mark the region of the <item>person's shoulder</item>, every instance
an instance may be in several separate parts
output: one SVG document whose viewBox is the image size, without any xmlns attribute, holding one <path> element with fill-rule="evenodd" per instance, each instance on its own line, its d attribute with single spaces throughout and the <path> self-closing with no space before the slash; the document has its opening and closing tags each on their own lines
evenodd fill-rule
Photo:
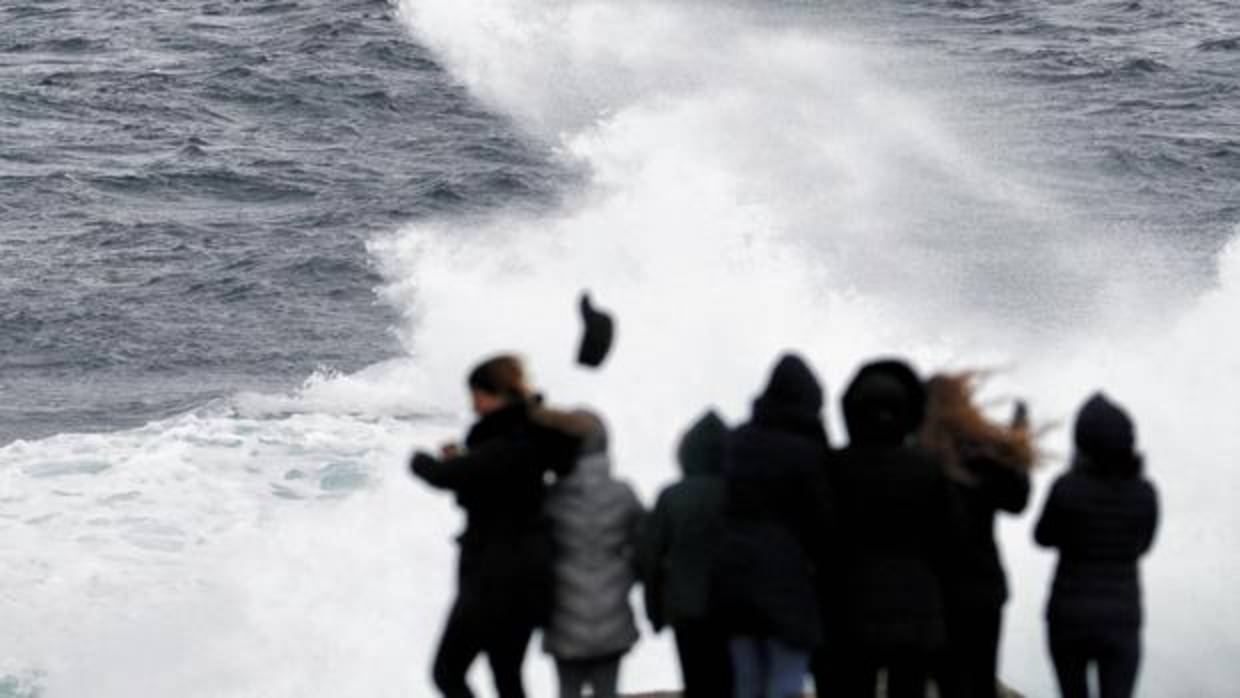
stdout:
<svg viewBox="0 0 1240 698">
<path fill-rule="evenodd" d="M 1158 489 L 1151 480 L 1144 476 L 1138 476 L 1136 484 L 1136 489 L 1143 500 L 1147 500 L 1156 503 L 1158 498 Z"/>
<path fill-rule="evenodd" d="M 677 507 L 682 502 L 688 500 L 697 500 L 717 494 L 721 496 L 727 490 L 727 483 L 722 475 L 699 475 L 685 477 L 668 485 L 661 490 L 656 500 L 655 507 L 665 509 Z"/>
<path fill-rule="evenodd" d="M 1056 475 L 1051 481 L 1050 490 L 1052 493 L 1058 490 L 1069 489 L 1082 483 L 1083 474 L 1073 467 Z"/>
<path fill-rule="evenodd" d="M 665 509 L 675 505 L 675 503 L 684 498 L 691 495 L 699 483 L 692 481 L 699 478 L 682 478 L 664 487 L 659 493 L 656 499 L 655 505 L 656 509 Z"/>
<path fill-rule="evenodd" d="M 492 431 L 489 426 L 485 421 L 480 419 L 471 424 L 467 430 L 465 436 L 465 444 L 472 447 L 476 446 L 489 438 Z"/>
<path fill-rule="evenodd" d="M 867 463 L 871 461 L 875 455 L 873 449 L 852 445 L 832 451 L 826 459 L 827 471 L 840 476 L 844 476 L 854 471 L 865 467 Z"/>
<path fill-rule="evenodd" d="M 606 481 L 607 487 L 619 497 L 636 500 L 638 499 L 635 489 L 628 480 L 614 476 L 614 474 L 609 474 Z"/>
<path fill-rule="evenodd" d="M 915 478 L 920 481 L 930 483 L 941 484 L 945 487 L 950 483 L 941 457 L 935 452 L 919 446 L 904 446 L 892 449 L 886 454 L 886 458 L 895 468 L 895 472 L 907 478 Z"/>
<path fill-rule="evenodd" d="M 646 507 L 636 489 L 628 481 L 620 480 L 619 482 L 621 495 L 624 500 L 627 507 L 631 510 L 638 510 L 642 512 L 646 512 Z"/>
<path fill-rule="evenodd" d="M 1052 480 L 1047 500 L 1057 500 L 1067 503 L 1080 503 L 1107 496 L 1104 482 L 1078 467 L 1069 467 L 1066 471 L 1059 474 Z"/>
<path fill-rule="evenodd" d="M 466 434 L 466 441 L 467 445 L 473 446 L 494 440 L 519 438 L 530 431 L 532 425 L 529 419 L 527 410 L 518 406 L 509 406 L 480 418 L 471 425 Z"/>
<path fill-rule="evenodd" d="M 927 448 L 919 446 L 905 446 L 897 450 L 898 457 L 903 459 L 926 472 L 934 472 L 939 474 L 943 473 L 942 459 L 938 453 Z"/>
</svg>

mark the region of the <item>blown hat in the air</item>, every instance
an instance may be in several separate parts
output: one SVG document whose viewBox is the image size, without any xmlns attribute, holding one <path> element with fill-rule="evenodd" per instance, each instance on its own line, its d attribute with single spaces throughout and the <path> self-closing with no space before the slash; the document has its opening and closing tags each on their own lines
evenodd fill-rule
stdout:
<svg viewBox="0 0 1240 698">
<path fill-rule="evenodd" d="M 580 299 L 580 310 L 582 318 L 583 330 L 577 360 L 580 365 L 597 368 L 604 362 L 611 348 L 615 332 L 615 323 L 609 314 L 594 307 L 588 292 L 583 292 Z"/>
</svg>

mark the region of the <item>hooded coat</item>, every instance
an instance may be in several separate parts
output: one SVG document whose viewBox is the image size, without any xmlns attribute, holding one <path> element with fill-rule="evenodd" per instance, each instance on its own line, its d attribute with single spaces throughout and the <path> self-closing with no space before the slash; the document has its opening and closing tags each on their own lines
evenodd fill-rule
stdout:
<svg viewBox="0 0 1240 698">
<path fill-rule="evenodd" d="M 623 654 L 638 640 L 638 632 L 629 603 L 629 594 L 636 580 L 636 542 L 644 511 L 632 489 L 628 485 L 613 478 L 602 425 L 596 419 L 597 431 L 587 438 L 573 472 L 556 483 L 548 496 L 545 509 L 551 525 L 554 554 L 553 570 L 555 587 L 551 616 L 544 637 L 544 649 L 559 660 L 595 659 Z"/>
<path fill-rule="evenodd" d="M 727 429 L 722 420 L 712 411 L 697 421 L 683 436 L 677 453 L 683 476 L 681 480 L 663 490 L 646 522 L 640 548 L 647 615 L 656 631 L 665 626 L 704 621 L 709 613 L 711 570 L 719 546 L 726 489 L 722 471 L 723 446 Z"/>
<path fill-rule="evenodd" d="M 836 565 L 822 587 L 829 617 L 839 624 L 837 639 L 852 651 L 881 654 L 895 652 L 930 652 L 943 646 L 946 641 L 944 615 L 946 575 L 952 549 L 959 536 L 959 521 L 943 466 L 931 453 L 908 445 L 923 416 L 925 396 L 920 380 L 904 363 L 884 360 L 863 367 L 848 388 L 843 399 L 844 416 L 851 440 L 848 447 L 837 454 L 830 468 L 836 501 L 837 533 L 831 556 Z"/>
<path fill-rule="evenodd" d="M 724 453 L 724 471 L 727 487 L 722 544 L 713 580 L 714 601 L 721 625 L 732 635 L 775 638 L 793 647 L 809 649 L 822 642 L 822 628 L 814 581 L 814 561 L 828 527 L 829 501 L 824 469 L 829 447 L 820 414 L 823 404 L 822 388 L 808 366 L 796 356 L 785 355 L 778 363 L 763 394 L 755 401 L 751 420 L 727 436 Z"/>
<path fill-rule="evenodd" d="M 1078 454 L 1071 469 L 1055 481 L 1034 532 L 1038 544 L 1060 550 L 1046 617 L 1054 625 L 1087 627 L 1108 632 L 1129 633 L 1140 627 L 1143 619 L 1138 561 L 1152 546 L 1158 519 L 1158 499 L 1153 485 L 1141 475 L 1141 459 L 1134 451 L 1134 428 L 1126 413 L 1099 394 L 1084 405 L 1076 421 L 1075 438 Z"/>
<path fill-rule="evenodd" d="M 547 473 L 564 474 L 571 470 L 578 447 L 577 438 L 532 422 L 533 405 L 519 401 L 480 418 L 466 436 L 466 453 L 444 461 L 419 451 L 411 461 L 411 472 L 435 487 L 453 492 L 466 515 L 466 530 L 457 538 L 460 545 L 457 609 L 481 623 L 544 623 L 551 601 L 551 541 L 544 511 Z"/>
</svg>

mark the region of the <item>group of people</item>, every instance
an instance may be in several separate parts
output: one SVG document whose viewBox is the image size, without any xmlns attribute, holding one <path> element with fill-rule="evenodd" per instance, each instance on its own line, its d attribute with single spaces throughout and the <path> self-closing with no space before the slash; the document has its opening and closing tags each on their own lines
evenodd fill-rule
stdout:
<svg viewBox="0 0 1240 698">
<path fill-rule="evenodd" d="M 1008 589 L 994 530 L 997 512 L 1021 513 L 1030 501 L 1030 472 L 1038 459 L 1034 431 L 1020 402 L 1009 421 L 993 421 L 975 404 L 973 375 L 937 375 L 923 381 L 905 361 L 881 360 L 861 366 L 841 399 L 848 444 L 832 444 L 823 422 L 824 392 L 810 365 L 793 354 L 781 356 L 745 423 L 732 427 L 709 411 L 687 428 L 676 452 L 684 477 L 665 489 L 648 513 L 628 485 L 612 477 L 605 422 L 591 410 L 561 410 L 545 405 L 527 384 L 520 360 L 508 354 L 488 359 L 472 370 L 467 381 L 478 419 L 461 445 L 413 455 L 411 471 L 434 487 L 451 490 L 468 518 L 460 543 L 458 590 L 433 664 L 434 683 L 447 698 L 472 697 L 465 674 L 477 656 L 486 654 L 500 698 L 522 698 L 521 665 L 534 631 L 541 628 L 544 648 L 555 660 L 562 698 L 615 696 L 620 660 L 640 638 L 629 596 L 640 582 L 651 626 L 674 632 L 686 697 L 695 698 L 787 698 L 801 695 L 810 676 L 821 698 L 874 698 L 882 681 L 890 698 L 925 697 L 933 684 L 941 698 L 996 697 L 997 656 Z M 1140 659 L 1141 598 L 1138 561 L 1152 544 L 1158 513 L 1155 490 L 1143 474 L 1132 422 L 1121 407 L 1099 394 L 1088 399 L 1075 418 L 1072 467 L 1055 482 L 1036 526 L 1035 540 L 1060 552 L 1047 612 L 1051 656 L 1064 698 L 1089 696 L 1087 673 L 1095 665 L 1102 697 L 1131 696 Z"/>
</svg>

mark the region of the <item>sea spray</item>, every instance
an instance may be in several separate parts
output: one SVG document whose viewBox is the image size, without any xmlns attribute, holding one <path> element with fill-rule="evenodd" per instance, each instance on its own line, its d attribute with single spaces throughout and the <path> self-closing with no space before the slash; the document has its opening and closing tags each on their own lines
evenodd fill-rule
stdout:
<svg viewBox="0 0 1240 698">
<path fill-rule="evenodd" d="M 1156 694 L 1186 690 L 1219 696 L 1238 678 L 1219 659 L 1236 641 L 1203 607 L 1234 620 L 1237 611 L 1209 570 L 1235 568 L 1226 541 L 1238 524 L 1216 485 L 1235 481 L 1223 465 L 1237 455 L 1212 422 L 1223 416 L 1239 338 L 1216 327 L 1236 304 L 1231 255 L 1223 257 L 1222 289 L 1196 302 L 1184 293 L 1197 279 L 1169 283 L 1149 266 L 1178 263 L 1170 243 L 1116 232 L 1026 182 L 1010 162 L 978 162 L 935 114 L 887 87 L 864 53 L 828 33 L 756 22 L 736 5 L 723 12 L 690 3 L 544 3 L 498 0 L 467 6 L 434 0 L 409 0 L 401 5 L 412 29 L 475 94 L 591 173 L 581 193 L 561 210 L 538 218 L 496 216 L 462 233 L 450 221 L 411 228 L 373 248 L 394 281 L 387 296 L 415 320 L 405 338 L 423 370 L 450 375 L 457 359 L 498 345 L 527 351 L 549 384 L 600 405 L 612 420 L 622 469 L 644 484 L 670 478 L 667 454 L 677 429 L 704 403 L 717 403 L 736 420 L 777 348 L 794 347 L 813 357 L 837 392 L 851 365 L 877 352 L 912 355 L 923 368 L 1004 367 L 991 390 L 1029 396 L 1044 423 L 1068 424 L 1080 398 L 1101 387 L 1133 407 L 1154 478 L 1164 489 L 1166 519 L 1158 548 L 1149 563 L 1150 651 L 1145 686 Z M 1016 595 L 1009 616 L 1004 677 L 1036 694 L 1053 690 L 1042 639 L 1041 609 L 1050 560 L 1030 543 L 1027 516 L 1002 528 Z M 623 320 L 616 360 L 602 376 L 581 377 L 549 358 L 566 352 L 568 298 L 585 285 L 607 298 Z M 1048 436 L 1046 482 L 1071 451 L 1065 427 Z M 1204 461 L 1201 472 L 1185 480 L 1173 465 L 1186 459 Z M 638 653 L 634 675 L 649 679 L 657 658 Z M 1223 386 L 1217 398 L 1201 397 L 1188 386 Z M 1197 658 L 1209 670 L 1180 675 Z"/>
</svg>

